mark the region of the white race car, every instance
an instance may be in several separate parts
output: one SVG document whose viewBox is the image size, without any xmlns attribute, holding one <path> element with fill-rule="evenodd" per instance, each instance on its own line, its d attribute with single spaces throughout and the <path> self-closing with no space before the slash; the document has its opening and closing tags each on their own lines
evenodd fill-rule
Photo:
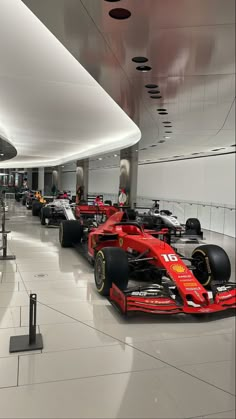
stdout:
<svg viewBox="0 0 236 419">
<path fill-rule="evenodd" d="M 197 236 L 203 239 L 203 234 L 201 230 L 201 226 L 200 221 L 196 218 L 189 218 L 184 225 L 180 223 L 176 216 L 175 216 L 168 210 L 159 210 L 159 200 L 153 200 L 154 204 L 147 213 L 142 214 L 138 213 L 137 216 L 137 221 L 141 223 L 147 229 L 151 229 L 160 230 L 167 227 L 172 234 L 180 236 L 184 235 L 189 236 Z"/>
</svg>

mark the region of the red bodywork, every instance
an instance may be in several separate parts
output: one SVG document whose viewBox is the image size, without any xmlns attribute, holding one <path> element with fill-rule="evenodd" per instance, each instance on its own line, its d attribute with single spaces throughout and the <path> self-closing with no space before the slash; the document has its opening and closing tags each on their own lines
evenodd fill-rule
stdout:
<svg viewBox="0 0 236 419">
<path fill-rule="evenodd" d="M 126 291 L 121 291 L 114 283 L 110 291 L 110 300 L 120 307 L 123 313 L 130 311 L 140 311 L 152 313 L 207 313 L 216 312 L 236 307 L 236 291 L 234 286 L 227 285 L 216 288 L 216 292 L 210 292 L 203 287 L 173 248 L 166 242 L 154 237 L 137 226 L 131 224 L 115 225 L 122 222 L 123 212 L 117 212 L 110 217 L 105 223 L 94 229 L 90 232 L 88 242 L 88 254 L 93 258 L 95 253 L 106 246 L 120 247 L 126 251 L 129 256 L 134 251 L 140 255 L 145 254 L 145 258 L 150 258 L 149 263 L 154 265 L 159 268 L 165 270 L 166 276 L 172 280 L 175 288 L 176 286 L 181 303 L 167 294 L 163 296 L 147 295 L 138 292 Z"/>
<path fill-rule="evenodd" d="M 119 211 L 119 209 L 115 207 L 107 205 L 77 205 L 75 209 L 75 215 L 78 219 L 82 216 L 88 216 L 101 215 L 105 215 L 107 219 L 108 218 L 115 213 Z"/>
</svg>

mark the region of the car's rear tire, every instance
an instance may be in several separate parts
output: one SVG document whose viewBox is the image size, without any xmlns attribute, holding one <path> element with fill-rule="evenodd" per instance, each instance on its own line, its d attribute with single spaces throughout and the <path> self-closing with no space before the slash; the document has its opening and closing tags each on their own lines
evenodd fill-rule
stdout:
<svg viewBox="0 0 236 419">
<path fill-rule="evenodd" d="M 94 271 L 95 281 L 96 286 L 99 293 L 104 296 L 108 296 L 113 283 L 115 284 L 122 290 L 126 289 L 128 284 L 129 271 L 128 260 L 127 256 L 124 250 L 119 248 L 111 247 L 103 247 L 96 255 Z"/>
<path fill-rule="evenodd" d="M 40 217 L 41 225 L 45 225 L 46 223 L 46 219 L 50 219 L 52 214 L 51 213 L 51 208 L 47 207 L 43 207 L 41 208 Z"/>
<path fill-rule="evenodd" d="M 71 247 L 76 244 L 81 242 L 83 235 L 83 227 L 80 222 L 79 220 L 64 220 L 60 223 L 59 232 L 59 240 L 62 248 L 63 247 Z"/>
<path fill-rule="evenodd" d="M 231 274 L 231 266 L 229 258 L 226 252 L 220 247 L 216 245 L 203 245 L 198 247 L 193 251 L 192 256 L 193 260 L 193 264 L 196 268 L 193 272 L 198 281 L 205 287 L 209 287 L 212 281 L 219 283 L 225 283 L 229 281 Z"/>
<path fill-rule="evenodd" d="M 41 209 L 43 205 L 42 203 L 35 201 L 37 202 L 33 202 L 32 205 L 32 215 L 35 216 L 39 216 L 40 214 Z"/>
<path fill-rule="evenodd" d="M 200 221 L 196 218 L 190 218 L 186 220 L 185 230 L 186 234 L 192 234 L 201 235 L 201 225 Z"/>
</svg>

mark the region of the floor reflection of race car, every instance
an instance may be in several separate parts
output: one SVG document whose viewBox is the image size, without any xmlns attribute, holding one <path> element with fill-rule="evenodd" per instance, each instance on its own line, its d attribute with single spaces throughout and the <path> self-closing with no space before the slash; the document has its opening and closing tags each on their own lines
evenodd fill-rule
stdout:
<svg viewBox="0 0 236 419">
<path fill-rule="evenodd" d="M 149 229 L 161 230 L 163 228 L 168 228 L 173 235 L 177 237 L 181 237 L 185 236 L 195 238 L 197 237 L 203 239 L 203 233 L 201 230 L 201 226 L 200 221 L 196 218 L 189 218 L 183 226 L 178 220 L 177 217 L 173 215 L 171 211 L 167 210 L 160 210 L 158 200 L 154 200 L 154 203 L 152 207 L 148 212 L 143 214 L 137 213 L 136 218 L 138 222 L 142 224 L 144 228 Z"/>
<path fill-rule="evenodd" d="M 228 256 L 221 247 L 214 245 L 203 245 L 196 248 L 193 252 L 191 258 L 184 257 L 166 242 L 156 238 L 145 232 L 137 222 L 127 221 L 127 213 L 117 212 L 110 217 L 104 224 L 91 230 L 88 236 L 87 254 L 90 259 L 94 261 L 95 281 L 98 292 L 102 295 L 109 297 L 110 301 L 119 308 L 122 313 L 137 311 L 166 314 L 185 313 L 195 313 L 199 314 L 217 312 L 236 307 L 236 294 L 235 283 L 229 282 L 231 274 L 231 268 Z M 83 237 L 83 227 L 79 221 L 65 221 L 60 224 L 59 238 L 62 247 L 76 246 L 84 252 Z M 130 282 L 137 281 L 134 286 L 128 286 Z"/>
</svg>

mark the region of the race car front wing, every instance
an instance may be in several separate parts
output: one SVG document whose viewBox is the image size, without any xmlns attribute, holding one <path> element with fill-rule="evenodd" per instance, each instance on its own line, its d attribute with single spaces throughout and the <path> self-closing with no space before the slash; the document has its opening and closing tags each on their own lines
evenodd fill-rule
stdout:
<svg viewBox="0 0 236 419">
<path fill-rule="evenodd" d="M 156 285 L 151 285 L 139 286 L 122 291 L 113 283 L 110 292 L 110 302 L 114 305 L 124 314 L 131 312 L 143 312 L 157 314 L 176 314 L 180 313 L 193 314 L 202 314 L 218 312 L 236 308 L 236 284 L 232 283 L 225 285 L 214 286 L 211 291 L 208 291 L 208 300 L 202 305 L 196 304 L 186 298 L 185 300 L 179 298 L 176 292 L 176 287 L 168 287 L 155 284 Z"/>
</svg>

